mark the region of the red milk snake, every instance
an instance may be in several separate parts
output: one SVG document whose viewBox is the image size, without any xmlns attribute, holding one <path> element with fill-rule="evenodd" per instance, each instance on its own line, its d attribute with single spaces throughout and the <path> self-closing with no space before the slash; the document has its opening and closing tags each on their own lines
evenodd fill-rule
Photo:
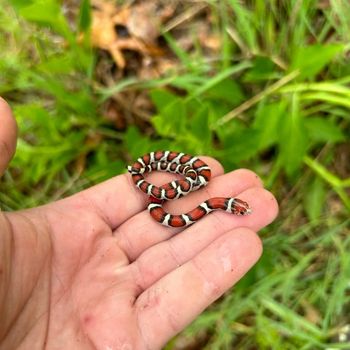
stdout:
<svg viewBox="0 0 350 350">
<path fill-rule="evenodd" d="M 237 215 L 247 215 L 252 212 L 247 203 L 237 198 L 229 198 L 219 197 L 211 198 L 202 203 L 192 210 L 187 213 L 179 215 L 168 214 L 163 208 L 164 201 L 177 199 L 203 187 L 207 185 L 211 176 L 211 171 L 208 165 L 198 158 L 183 153 L 167 151 L 152 152 L 141 157 L 132 165 L 127 167 L 135 184 L 140 190 L 149 195 L 150 202 L 147 206 L 151 216 L 160 223 L 166 226 L 177 227 L 188 226 L 195 222 L 212 211 L 219 209 Z M 144 178 L 144 174 L 154 171 L 161 171 L 184 175 L 186 179 L 176 180 L 159 187 L 149 183 Z"/>
</svg>

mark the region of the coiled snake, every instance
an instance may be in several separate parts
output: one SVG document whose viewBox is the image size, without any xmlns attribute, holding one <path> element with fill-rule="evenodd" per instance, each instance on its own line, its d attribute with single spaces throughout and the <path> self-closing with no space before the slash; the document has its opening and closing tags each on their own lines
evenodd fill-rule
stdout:
<svg viewBox="0 0 350 350">
<path fill-rule="evenodd" d="M 140 190 L 149 195 L 150 200 L 148 207 L 151 216 L 162 225 L 176 227 L 189 226 L 214 210 L 221 210 L 238 215 L 247 215 L 251 213 L 251 209 L 247 203 L 237 198 L 229 198 L 219 197 L 211 198 L 200 204 L 195 208 L 187 213 L 178 215 L 167 213 L 163 208 L 164 201 L 177 199 L 203 187 L 207 185 L 211 177 L 211 171 L 208 165 L 198 158 L 184 153 L 165 151 L 155 151 L 147 154 L 137 159 L 135 163 L 127 167 L 134 183 Z M 154 171 L 160 171 L 173 173 L 182 175 L 186 178 L 179 180 L 175 180 L 159 187 L 149 183 L 144 178 L 144 174 Z"/>
</svg>

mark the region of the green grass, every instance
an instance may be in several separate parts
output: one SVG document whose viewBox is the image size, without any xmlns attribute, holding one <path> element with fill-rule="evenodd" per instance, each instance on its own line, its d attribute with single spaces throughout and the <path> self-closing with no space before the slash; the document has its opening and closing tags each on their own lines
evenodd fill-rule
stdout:
<svg viewBox="0 0 350 350">
<path fill-rule="evenodd" d="M 212 29 L 221 39 L 222 46 L 218 56 L 207 58 L 198 41 L 194 52 L 185 52 L 170 31 L 165 34 L 165 40 L 179 61 L 177 69 L 158 79 L 143 81 L 131 76 L 106 88 L 96 81 L 95 69 L 97 57 L 87 41 L 78 45 L 76 38 L 78 32 L 89 32 L 88 1 L 82 1 L 75 28 L 71 30 L 56 0 L 42 2 L 35 0 L 29 2 L 0 0 L 0 92 L 13 106 L 21 130 L 17 154 L 1 182 L 0 202 L 3 209 L 12 210 L 44 203 L 73 193 L 124 171 L 124 165 L 147 151 L 163 148 L 213 156 L 219 159 L 228 171 L 238 167 L 248 167 L 257 172 L 280 201 L 281 211 L 278 220 L 261 234 L 264 242 L 264 254 L 260 261 L 236 287 L 189 326 L 180 336 L 202 342 L 202 349 L 349 349 L 350 343 L 340 343 L 338 337 L 342 327 L 349 323 L 350 241 L 349 237 L 350 187 L 349 167 L 350 115 L 350 66 L 348 62 L 350 31 L 350 6 L 348 1 L 279 1 L 208 1 L 207 5 L 212 14 Z M 130 123 L 125 131 L 118 131 L 104 117 L 104 103 L 120 93 L 148 92 L 156 111 L 150 118 L 151 134 Z M 168 344 L 167 349 L 175 349 L 176 338 Z"/>
</svg>

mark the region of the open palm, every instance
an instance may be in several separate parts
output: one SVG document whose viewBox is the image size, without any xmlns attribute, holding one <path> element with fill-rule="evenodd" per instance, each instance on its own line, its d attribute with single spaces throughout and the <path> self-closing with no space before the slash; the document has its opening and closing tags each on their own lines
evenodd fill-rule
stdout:
<svg viewBox="0 0 350 350">
<path fill-rule="evenodd" d="M 207 198 L 218 196 L 238 196 L 250 204 L 254 214 L 240 218 L 223 212 L 214 212 L 186 229 L 167 228 L 154 221 L 145 210 L 147 197 L 134 186 L 129 175 L 121 175 L 63 200 L 40 207 L 1 216 L 0 224 L 9 234 L 1 237 L 3 242 L 11 247 L 12 254 L 9 288 L 12 293 L 7 296 L 8 304 L 0 307 L 0 325 L 0 349 L 18 348 L 79 349 L 158 349 L 243 276 L 261 255 L 261 243 L 255 232 L 271 222 L 277 214 L 277 205 L 273 196 L 263 188 L 260 180 L 255 174 L 247 170 L 237 170 L 224 175 L 220 164 L 211 158 L 201 157 L 212 169 L 213 179 L 207 187 L 186 197 L 168 204 L 169 211 L 180 213 L 191 209 Z M 149 180 L 158 185 L 168 182 L 173 176 L 169 174 L 149 174 Z"/>
</svg>

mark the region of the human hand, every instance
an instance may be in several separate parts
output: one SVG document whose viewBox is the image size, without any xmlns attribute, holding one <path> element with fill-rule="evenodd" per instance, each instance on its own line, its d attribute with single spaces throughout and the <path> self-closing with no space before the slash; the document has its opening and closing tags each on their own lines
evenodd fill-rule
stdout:
<svg viewBox="0 0 350 350">
<path fill-rule="evenodd" d="M 0 213 L 0 349 L 131 349 L 159 349 L 173 336 L 180 331 L 208 306 L 239 280 L 259 258 L 262 250 L 261 242 L 255 232 L 270 223 L 277 215 L 277 204 L 272 194 L 263 189 L 261 180 L 249 170 L 237 170 L 224 175 L 222 165 L 212 158 L 200 157 L 211 167 L 213 177 L 208 187 L 166 205 L 170 212 L 186 212 L 204 200 L 216 196 L 238 196 L 250 204 L 254 214 L 247 216 L 239 217 L 222 212 L 214 212 L 186 229 L 167 228 L 154 221 L 145 209 L 148 197 L 136 188 L 128 174 L 121 175 L 70 197 L 44 206 L 12 213 Z M 6 159 L 0 159 L 0 166 L 4 167 L 14 150 L 14 128 L 8 107 L 0 100 L 0 141 L 5 142 L 9 151 Z M 158 185 L 168 182 L 173 176 L 169 174 L 151 173 L 147 179 Z"/>
</svg>

